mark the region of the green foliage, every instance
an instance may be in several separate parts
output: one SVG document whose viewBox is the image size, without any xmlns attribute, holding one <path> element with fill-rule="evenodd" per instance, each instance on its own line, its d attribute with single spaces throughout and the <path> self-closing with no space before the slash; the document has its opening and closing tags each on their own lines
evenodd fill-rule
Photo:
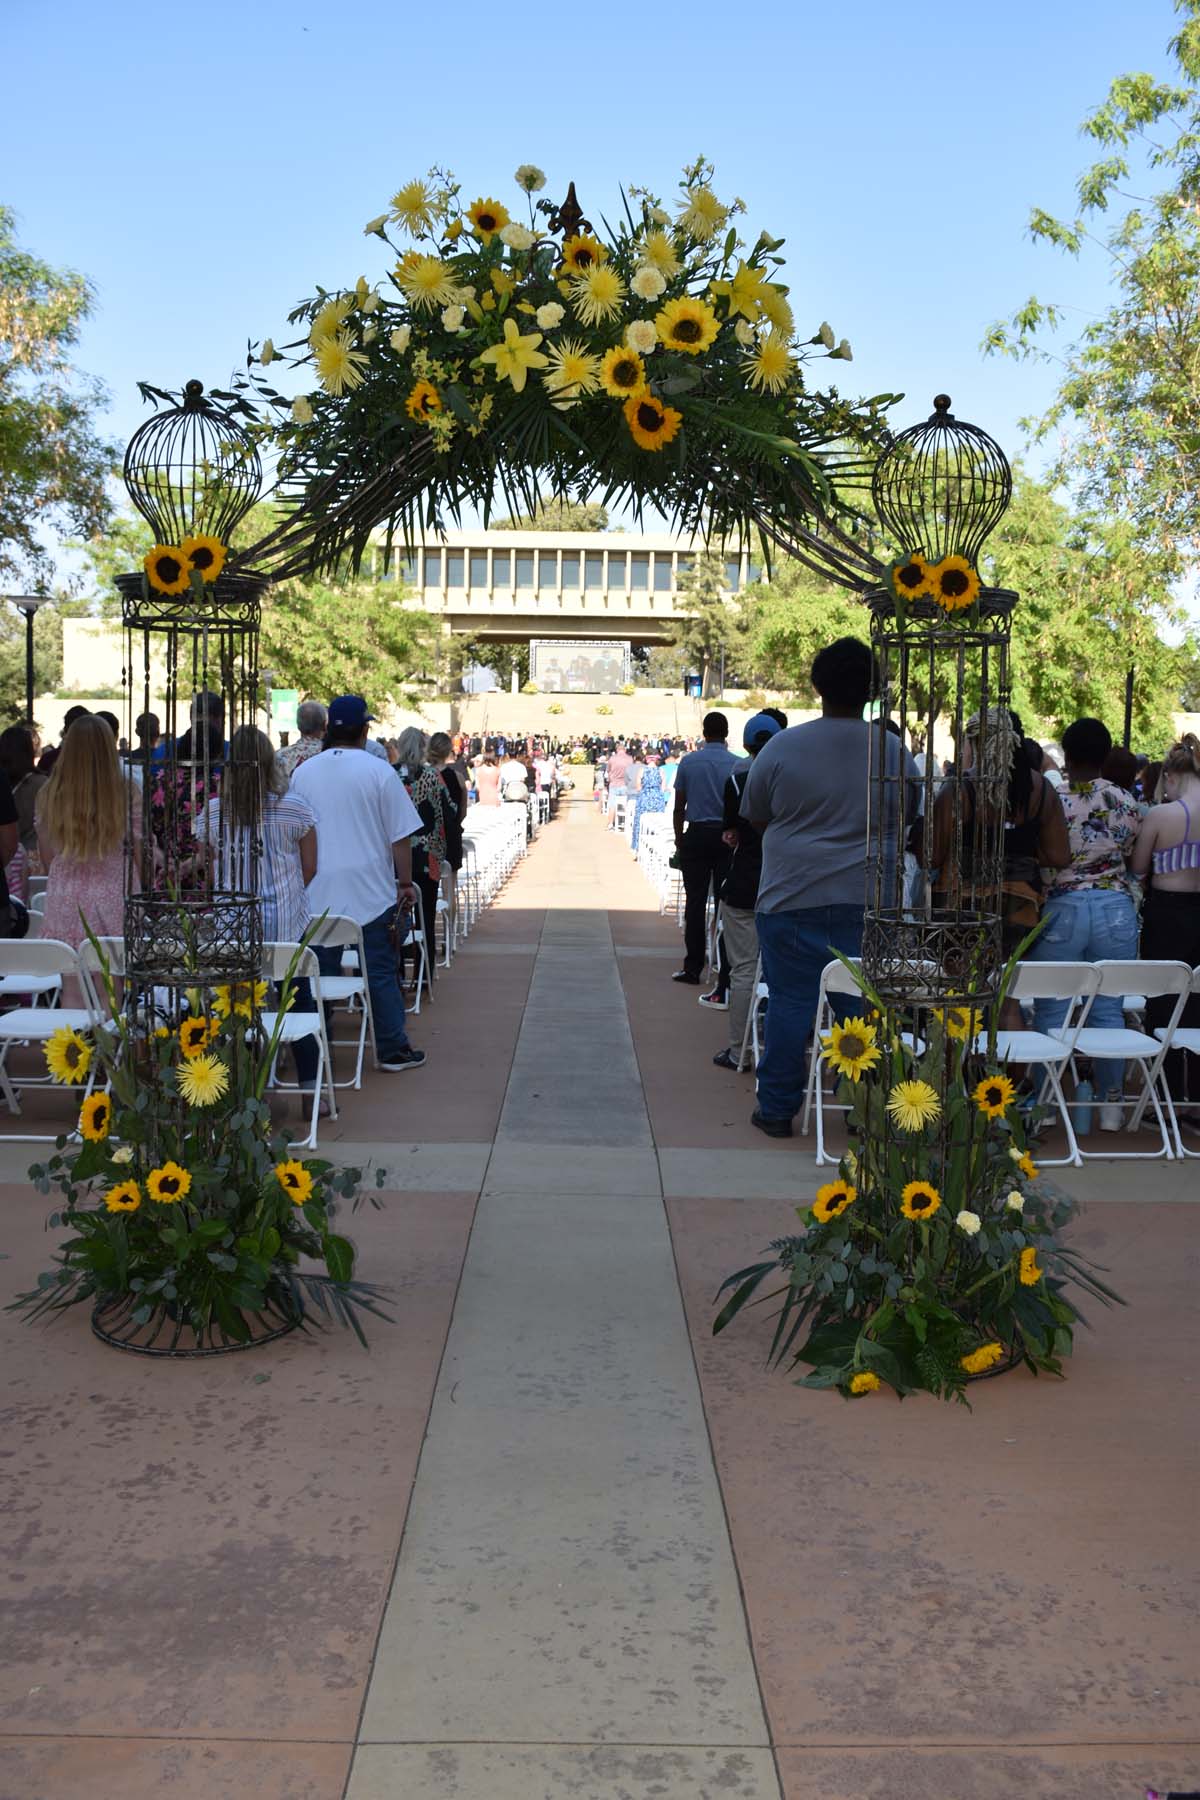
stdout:
<svg viewBox="0 0 1200 1800">
<path fill-rule="evenodd" d="M 436 645 L 435 625 L 426 612 L 407 607 L 373 582 L 359 580 L 342 583 L 317 578 L 284 582 L 271 590 L 263 608 L 259 665 L 275 675 L 276 684 L 326 698 L 341 693 L 361 693 L 381 702 L 387 693 L 396 696 L 432 662 Z"/>
<path fill-rule="evenodd" d="M 715 690 L 715 678 L 724 652 L 727 675 L 748 646 L 748 618 L 737 598 L 726 593 L 727 579 L 724 555 L 717 551 L 698 552 L 678 581 L 676 609 L 687 614 L 676 620 L 673 629 L 674 642 L 690 667 L 698 668 L 702 677 L 702 696 L 709 699 Z"/>
<path fill-rule="evenodd" d="M 607 510 L 603 505 L 563 500 L 553 500 L 539 504 L 533 512 L 516 515 L 494 522 L 491 529 L 517 531 L 532 530 L 544 532 L 602 532 L 607 530 L 609 517 Z"/>
<path fill-rule="evenodd" d="M 863 606 L 843 589 L 825 581 L 797 561 L 779 556 L 773 566 L 770 581 L 748 587 L 742 597 L 749 637 L 749 661 L 756 677 L 774 689 L 794 692 L 807 707 L 819 704 L 810 682 L 811 663 L 821 648 L 843 635 L 868 638 L 869 620 Z"/>
</svg>

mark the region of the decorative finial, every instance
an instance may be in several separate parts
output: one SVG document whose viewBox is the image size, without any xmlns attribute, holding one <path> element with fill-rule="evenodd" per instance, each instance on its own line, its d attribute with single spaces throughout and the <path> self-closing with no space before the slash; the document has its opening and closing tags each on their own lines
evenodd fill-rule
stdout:
<svg viewBox="0 0 1200 1800">
<path fill-rule="evenodd" d="M 950 416 L 951 396 L 940 394 L 934 397 L 934 403 L 935 415 Z"/>
<path fill-rule="evenodd" d="M 189 411 L 196 410 L 202 405 L 203 401 L 204 390 L 202 382 L 194 378 L 186 382 L 183 394 L 183 404 L 185 409 Z"/>
<path fill-rule="evenodd" d="M 589 232 L 593 229 L 591 223 L 583 214 L 577 198 L 574 181 L 569 184 L 566 197 L 560 206 L 549 210 L 548 221 L 551 231 L 562 236 L 564 240 L 585 231 Z"/>
</svg>

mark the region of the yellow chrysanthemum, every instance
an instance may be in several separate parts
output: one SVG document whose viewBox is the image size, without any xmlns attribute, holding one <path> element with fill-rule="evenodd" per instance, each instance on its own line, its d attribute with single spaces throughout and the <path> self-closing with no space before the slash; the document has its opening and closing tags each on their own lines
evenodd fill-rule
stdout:
<svg viewBox="0 0 1200 1800">
<path fill-rule="evenodd" d="M 370 359 L 365 353 L 354 348 L 352 337 L 347 330 L 323 339 L 314 352 L 318 374 L 325 391 L 336 397 L 361 385 Z"/>
<path fill-rule="evenodd" d="M 960 1358 L 960 1365 L 967 1374 L 980 1374 L 993 1367 L 1002 1359 L 1004 1353 L 1003 1346 L 996 1340 L 979 1346 L 976 1350 Z"/>
<path fill-rule="evenodd" d="M 766 284 L 758 295 L 761 314 L 786 341 L 790 341 L 795 333 L 794 312 L 784 290 L 775 284 Z"/>
<path fill-rule="evenodd" d="M 219 985 L 216 989 L 212 1011 L 220 1018 L 227 1018 L 234 1014 L 248 1019 L 252 1017 L 254 1009 L 261 1007 L 266 997 L 267 984 L 264 980 Z"/>
<path fill-rule="evenodd" d="M 1021 1251 L 1019 1259 L 1019 1280 L 1022 1285 L 1031 1286 L 1035 1285 L 1042 1279 L 1043 1271 L 1037 1260 L 1037 1250 L 1033 1247 L 1027 1247 Z"/>
<path fill-rule="evenodd" d="M 952 555 L 935 564 L 930 572 L 930 590 L 938 604 L 949 613 L 969 608 L 978 597 L 981 583 L 977 573 L 966 559 Z"/>
<path fill-rule="evenodd" d="M 851 1394 L 856 1396 L 880 1390 L 881 1385 L 880 1378 L 871 1371 L 860 1371 L 850 1378 L 849 1389 Z"/>
<path fill-rule="evenodd" d="M 497 379 L 510 381 L 515 393 L 524 391 L 529 369 L 546 368 L 549 358 L 537 348 L 543 343 L 542 333 L 521 334 L 517 321 L 510 317 L 504 320 L 504 339 L 481 353 L 479 362 L 493 365 Z"/>
<path fill-rule="evenodd" d="M 940 1115 L 941 1105 L 937 1092 L 930 1084 L 922 1080 L 905 1080 L 898 1083 L 891 1089 L 887 1104 L 887 1111 L 900 1129 L 906 1132 L 920 1131 Z"/>
<path fill-rule="evenodd" d="M 654 322 L 661 342 L 665 347 L 693 355 L 702 354 L 712 343 L 719 332 L 719 322 L 714 311 L 705 301 L 689 296 L 684 296 L 670 301 L 656 314 Z"/>
<path fill-rule="evenodd" d="M 409 417 L 418 422 L 441 410 L 442 402 L 437 388 L 427 381 L 421 380 L 415 383 L 405 400 L 405 409 Z"/>
<path fill-rule="evenodd" d="M 648 233 L 641 245 L 641 253 L 645 261 L 651 265 L 668 280 L 678 273 L 680 265 L 676 253 L 673 238 L 666 230 L 657 229 Z"/>
<path fill-rule="evenodd" d="M 987 1117 L 993 1119 L 1002 1117 L 1015 1098 L 1016 1089 L 1010 1078 L 1002 1075 L 989 1075 L 982 1079 L 973 1091 L 972 1097 L 980 1111 Z"/>
<path fill-rule="evenodd" d="M 687 197 L 677 217 L 678 227 L 702 242 L 709 242 L 724 226 L 729 216 L 729 208 L 721 203 L 707 185 L 698 185 L 688 190 Z"/>
<path fill-rule="evenodd" d="M 876 1041 L 876 1027 L 860 1019 L 853 1018 L 834 1023 L 831 1033 L 822 1040 L 822 1055 L 838 1073 L 857 1083 L 864 1072 L 880 1061 L 881 1051 Z"/>
<path fill-rule="evenodd" d="M 390 217 L 414 236 L 431 227 L 433 217 L 431 189 L 424 180 L 415 179 L 405 184 L 393 195 L 389 210 Z"/>
<path fill-rule="evenodd" d="M 892 574 L 893 585 L 898 596 L 908 599 L 918 599 L 932 594 L 930 566 L 922 556 L 914 553 L 896 564 Z"/>
<path fill-rule="evenodd" d="M 578 234 L 565 241 L 562 252 L 562 266 L 573 276 L 582 276 L 587 270 L 607 261 L 608 249 L 594 237 L 588 234 Z"/>
<path fill-rule="evenodd" d="M 456 302 L 458 292 L 451 270 L 437 257 L 411 251 L 402 259 L 395 273 L 397 282 L 415 310 L 432 312 Z"/>
<path fill-rule="evenodd" d="M 646 386 L 646 370 L 641 357 L 634 350 L 619 346 L 610 349 L 603 357 L 600 369 L 600 380 L 605 392 L 615 398 L 623 400 L 641 391 Z"/>
<path fill-rule="evenodd" d="M 682 424 L 682 415 L 675 409 L 665 405 L 647 391 L 629 397 L 625 403 L 623 411 L 631 433 L 639 447 L 652 451 L 661 449 L 676 436 Z"/>
<path fill-rule="evenodd" d="M 163 1205 L 173 1204 L 187 1196 L 192 1184 L 192 1177 L 189 1171 L 173 1161 L 167 1161 L 161 1167 L 151 1170 L 146 1178 L 147 1191 L 151 1199 Z"/>
<path fill-rule="evenodd" d="M 625 285 L 616 270 L 606 264 L 598 263 L 585 269 L 572 283 L 572 308 L 585 326 L 594 327 L 618 316 L 626 291 Z"/>
<path fill-rule="evenodd" d="M 44 1056 L 49 1072 L 56 1082 L 66 1085 L 76 1085 L 85 1079 L 93 1057 L 93 1047 L 89 1040 L 72 1027 L 62 1027 L 45 1044 Z"/>
<path fill-rule="evenodd" d="M 947 1036 L 953 1039 L 963 1041 L 972 1041 L 981 1034 L 984 1024 L 984 1016 L 982 1010 L 964 1005 L 955 1005 L 938 1014 Z"/>
<path fill-rule="evenodd" d="M 565 339 L 550 348 L 548 355 L 548 371 L 543 377 L 544 384 L 551 392 L 564 396 L 586 395 L 595 391 L 599 385 L 600 358 L 589 353 L 581 341 L 573 339 Z"/>
<path fill-rule="evenodd" d="M 187 590 L 190 584 L 190 564 L 179 546 L 156 545 L 143 559 L 143 565 L 149 584 L 155 591 L 168 596 L 181 594 Z"/>
<path fill-rule="evenodd" d="M 1024 1151 L 1017 1162 L 1017 1166 L 1025 1177 L 1032 1181 L 1038 1179 L 1039 1170 L 1028 1151 Z"/>
<path fill-rule="evenodd" d="M 827 1223 L 845 1211 L 857 1199 L 857 1190 L 848 1182 L 840 1179 L 824 1185 L 818 1189 L 812 1208 L 813 1216 L 821 1223 Z"/>
<path fill-rule="evenodd" d="M 291 1201 L 297 1206 L 301 1206 L 310 1198 L 313 1188 L 313 1177 L 303 1164 L 294 1159 L 277 1163 L 274 1171 L 278 1180 Z"/>
<path fill-rule="evenodd" d="M 468 215 L 474 232 L 484 244 L 490 243 L 492 238 L 509 223 L 510 215 L 502 204 L 490 198 L 479 198 L 468 208 Z"/>
<path fill-rule="evenodd" d="M 227 547 L 214 537 L 201 534 L 184 538 L 179 548 L 191 567 L 199 572 L 206 584 L 214 584 L 222 572 L 227 556 Z"/>
<path fill-rule="evenodd" d="M 228 1087 L 228 1070 L 220 1060 L 211 1056 L 200 1056 L 178 1065 L 176 1079 L 179 1090 L 189 1105 L 201 1107 L 213 1104 L 223 1096 Z"/>
<path fill-rule="evenodd" d="M 921 1221 L 929 1219 L 941 1206 L 942 1200 L 938 1191 L 928 1183 L 920 1180 L 908 1183 L 903 1189 L 901 1199 L 901 1210 L 903 1215 L 910 1220 Z"/>
<path fill-rule="evenodd" d="M 786 340 L 773 330 L 757 347 L 754 353 L 743 360 L 742 369 L 751 387 L 774 394 L 782 392 L 787 385 L 794 367 Z"/>
<path fill-rule="evenodd" d="M 191 1017 L 183 1020 L 179 1028 L 178 1036 L 180 1051 L 185 1058 L 193 1058 L 205 1052 L 217 1028 L 214 1022 L 205 1017 Z"/>
<path fill-rule="evenodd" d="M 319 310 L 313 319 L 309 334 L 309 345 L 315 351 L 326 338 L 336 335 L 343 327 L 348 316 L 353 309 L 353 299 L 348 295 L 327 301 Z"/>
<path fill-rule="evenodd" d="M 85 1141 L 96 1142 L 104 1141 L 108 1136 L 111 1126 L 113 1111 L 111 1100 L 107 1094 L 93 1094 L 82 1105 L 78 1121 L 78 1132 Z"/>
<path fill-rule="evenodd" d="M 118 1184 L 106 1192 L 104 1197 L 107 1210 L 111 1213 L 129 1213 L 137 1211 L 141 1205 L 142 1197 L 137 1181 L 129 1180 Z"/>
</svg>

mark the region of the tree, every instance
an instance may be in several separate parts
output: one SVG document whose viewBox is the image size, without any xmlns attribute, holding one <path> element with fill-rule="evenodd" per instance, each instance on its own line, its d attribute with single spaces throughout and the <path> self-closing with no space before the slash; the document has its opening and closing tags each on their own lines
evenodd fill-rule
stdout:
<svg viewBox="0 0 1200 1800">
<path fill-rule="evenodd" d="M 99 435 L 94 418 L 106 400 L 102 385 L 75 372 L 68 357 L 93 306 L 93 291 L 84 277 L 74 271 L 53 269 L 17 246 L 14 213 L 0 205 L 0 576 L 33 580 L 44 585 L 50 569 L 50 551 L 42 536 L 45 526 L 67 522 L 77 535 L 87 537 L 102 526 L 109 509 L 107 486 L 117 448 Z"/>
<path fill-rule="evenodd" d="M 342 583 L 313 578 L 286 582 L 272 589 L 263 607 L 259 665 L 272 673 L 275 683 L 326 699 L 342 693 L 360 693 L 379 701 L 388 694 L 399 696 L 406 685 L 423 676 L 436 655 L 436 632 L 429 614 L 382 595 L 378 586 L 366 580 Z"/>
<path fill-rule="evenodd" d="M 684 653 L 691 666 L 700 668 L 703 698 L 712 698 L 716 676 L 723 663 L 728 667 L 748 649 L 747 618 L 738 601 L 726 594 L 727 579 L 724 556 L 714 551 L 698 552 L 677 583 L 677 607 L 685 614 L 674 623 L 673 642 Z"/>
<path fill-rule="evenodd" d="M 798 562 L 785 557 L 776 557 L 769 580 L 744 589 L 743 603 L 748 615 L 750 658 L 756 677 L 772 688 L 793 692 L 807 704 L 817 703 L 810 679 L 811 665 L 819 649 L 845 635 L 867 638 L 870 624 L 864 606 L 843 589 L 825 581 Z"/>
<path fill-rule="evenodd" d="M 608 512 L 601 504 L 564 501 L 547 501 L 538 506 L 534 513 L 514 515 L 494 523 L 493 530 L 534 530 L 548 532 L 604 532 L 608 526 Z"/>
</svg>

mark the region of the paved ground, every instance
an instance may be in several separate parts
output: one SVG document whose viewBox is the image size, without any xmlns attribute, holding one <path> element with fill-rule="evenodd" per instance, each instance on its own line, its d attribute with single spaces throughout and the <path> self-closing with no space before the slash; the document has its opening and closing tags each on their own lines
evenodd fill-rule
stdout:
<svg viewBox="0 0 1200 1800">
<path fill-rule="evenodd" d="M 370 1354 L 333 1335 L 198 1365 L 166 1366 L 101 1350 L 80 1317 L 41 1331 L 5 1318 L 5 1545 L 0 1710 L 0 1800 L 233 1800 L 861 1800 L 1099 1800 L 1200 1783 L 1195 1604 L 1195 1168 L 1097 1164 L 1068 1182 L 1087 1202 L 1078 1231 L 1133 1304 L 1098 1316 L 1063 1384 L 1012 1376 L 976 1388 L 974 1412 L 876 1397 L 849 1406 L 764 1372 L 758 1320 L 711 1340 L 712 1295 L 720 1279 L 784 1229 L 814 1175 L 804 1143 L 766 1143 L 749 1128 L 750 1082 L 711 1068 L 725 1025 L 667 979 L 679 949 L 623 849 L 580 800 L 543 837 L 412 1029 L 431 1065 L 405 1079 L 374 1076 L 333 1128 L 329 1143 L 388 1166 L 389 1206 L 354 1221 L 366 1272 L 395 1289 L 395 1324 L 374 1327 Z M 45 1261 L 44 1204 L 18 1183 L 28 1147 L 0 1154 L 12 1290 Z"/>
</svg>

